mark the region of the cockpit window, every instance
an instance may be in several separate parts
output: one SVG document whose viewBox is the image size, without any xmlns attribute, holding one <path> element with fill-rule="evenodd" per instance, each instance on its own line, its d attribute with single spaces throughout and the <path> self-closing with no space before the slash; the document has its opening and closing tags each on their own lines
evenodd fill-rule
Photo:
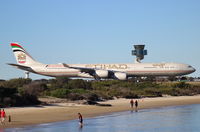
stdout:
<svg viewBox="0 0 200 132">
<path fill-rule="evenodd" d="M 193 67 L 189 65 L 188 68 L 192 68 Z"/>
</svg>

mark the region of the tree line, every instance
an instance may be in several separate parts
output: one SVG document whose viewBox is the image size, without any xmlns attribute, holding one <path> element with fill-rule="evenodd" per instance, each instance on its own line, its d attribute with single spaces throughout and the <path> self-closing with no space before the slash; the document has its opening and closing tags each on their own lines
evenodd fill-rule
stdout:
<svg viewBox="0 0 200 132">
<path fill-rule="evenodd" d="M 193 95 L 200 94 L 200 84 L 194 84 L 182 82 L 166 82 L 158 83 L 150 81 L 141 82 L 137 83 L 132 80 L 125 81 L 115 80 L 91 81 L 84 80 L 80 79 L 72 79 L 61 77 L 47 80 L 45 79 L 37 80 L 25 79 L 21 78 L 4 81 L 4 80 L 0 81 L 0 107 L 17 106 L 21 106 L 36 105 L 42 103 L 37 99 L 40 97 L 50 96 L 60 98 L 64 98 L 70 100 L 83 100 L 96 101 L 100 101 L 116 98 L 130 98 L 153 97 L 161 97 L 164 95 L 178 96 Z"/>
</svg>

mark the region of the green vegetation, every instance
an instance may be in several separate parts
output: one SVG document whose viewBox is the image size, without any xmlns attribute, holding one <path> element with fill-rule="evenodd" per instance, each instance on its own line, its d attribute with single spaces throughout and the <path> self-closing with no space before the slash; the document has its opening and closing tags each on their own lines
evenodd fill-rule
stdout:
<svg viewBox="0 0 200 132">
<path fill-rule="evenodd" d="M 179 96 L 186 96 L 184 95 L 190 96 L 200 94 L 200 84 L 195 83 L 175 82 L 155 83 L 157 82 L 142 82 L 136 83 L 130 80 L 128 81 L 111 80 L 99 81 L 89 81 L 78 79 L 72 80 L 67 78 L 59 77 L 59 78 L 47 80 L 43 79 L 44 80 L 37 80 L 33 81 L 29 79 L 23 79 L 21 78 L 17 79 L 13 79 L 6 81 L 0 81 L 0 107 L 4 106 L 15 106 L 34 105 L 39 104 L 38 97 L 49 96 L 60 98 L 65 98 L 71 100 L 81 100 L 83 99 L 93 101 L 97 101 L 111 99 L 115 97 L 120 98 L 120 97 L 127 98 L 155 97 L 160 97 L 164 95 Z"/>
<path fill-rule="evenodd" d="M 32 80 L 28 79 L 24 79 L 21 78 L 17 79 L 12 79 L 8 81 L 1 81 L 0 84 L 0 107 L 15 106 L 20 106 L 35 105 L 40 103 L 40 101 L 38 101 L 37 97 L 38 96 L 33 94 L 34 92 L 26 88 L 27 85 L 30 84 L 31 84 Z M 31 90 L 33 90 L 32 88 Z"/>
</svg>

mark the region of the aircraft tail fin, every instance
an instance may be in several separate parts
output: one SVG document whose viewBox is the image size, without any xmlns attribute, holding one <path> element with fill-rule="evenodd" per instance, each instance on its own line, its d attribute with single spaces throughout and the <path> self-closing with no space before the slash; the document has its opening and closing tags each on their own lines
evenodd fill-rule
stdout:
<svg viewBox="0 0 200 132">
<path fill-rule="evenodd" d="M 26 51 L 20 44 L 16 43 L 12 43 L 9 45 L 11 45 L 13 52 L 15 56 L 16 60 L 18 64 L 27 66 L 29 65 L 38 64 L 38 62 L 33 59 L 29 54 L 27 51 L 26 53 Z"/>
</svg>

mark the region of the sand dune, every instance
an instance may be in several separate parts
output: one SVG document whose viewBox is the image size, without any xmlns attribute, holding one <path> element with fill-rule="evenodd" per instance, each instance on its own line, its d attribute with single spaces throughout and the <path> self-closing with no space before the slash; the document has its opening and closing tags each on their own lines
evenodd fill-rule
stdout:
<svg viewBox="0 0 200 132">
<path fill-rule="evenodd" d="M 57 103 L 50 106 L 27 107 L 19 108 L 9 108 L 5 109 L 7 116 L 11 114 L 11 122 L 8 122 L 8 117 L 5 125 L 0 125 L 0 128 L 21 127 L 28 125 L 31 125 L 45 123 L 60 121 L 77 119 L 77 114 L 78 112 L 82 113 L 82 114 L 84 118 L 89 117 L 93 117 L 95 116 L 108 114 L 114 112 L 118 112 L 122 111 L 131 110 L 129 102 L 131 100 L 127 99 L 117 99 L 113 100 L 110 100 L 105 102 L 101 102 L 99 103 L 111 104 L 112 106 L 113 107 L 97 106 L 87 105 L 83 105 L 72 103 Z M 155 108 L 159 107 L 170 106 L 179 105 L 196 104 L 200 104 L 200 95 L 196 96 L 192 96 L 170 97 L 148 98 L 139 99 L 139 109 Z"/>
</svg>

